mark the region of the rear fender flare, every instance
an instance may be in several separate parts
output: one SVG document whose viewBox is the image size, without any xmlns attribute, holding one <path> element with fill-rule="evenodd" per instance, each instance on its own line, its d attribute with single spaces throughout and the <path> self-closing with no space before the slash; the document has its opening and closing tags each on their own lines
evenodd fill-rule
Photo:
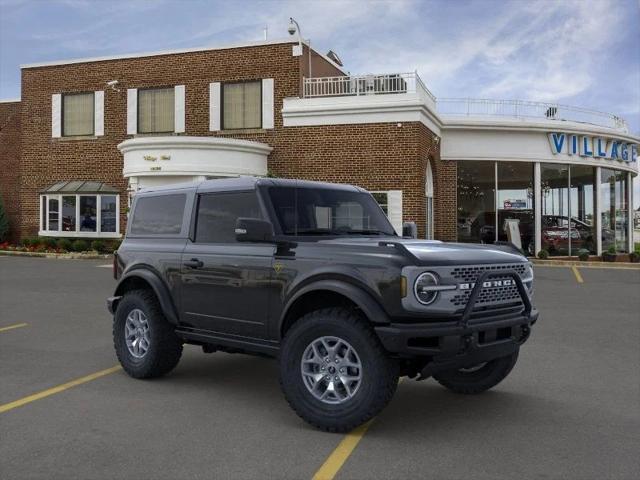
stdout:
<svg viewBox="0 0 640 480">
<path fill-rule="evenodd" d="M 178 315 L 170 291 L 166 285 L 157 274 L 147 269 L 141 268 L 137 268 L 125 274 L 119 281 L 114 294 L 115 297 L 122 297 L 128 289 L 127 284 L 133 279 L 141 280 L 148 284 L 154 292 L 162 309 L 165 316 L 170 323 L 176 325 L 178 324 Z M 117 307 L 117 301 L 113 306 L 114 312 Z"/>
</svg>

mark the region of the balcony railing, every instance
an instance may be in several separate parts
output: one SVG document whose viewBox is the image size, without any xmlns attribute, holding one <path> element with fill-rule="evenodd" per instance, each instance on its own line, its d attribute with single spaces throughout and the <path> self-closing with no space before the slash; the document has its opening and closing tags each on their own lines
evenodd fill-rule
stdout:
<svg viewBox="0 0 640 480">
<path fill-rule="evenodd" d="M 628 132 L 628 126 L 625 120 L 615 115 L 607 113 L 589 109 L 553 103 L 536 102 L 519 100 L 500 100 L 457 98 L 438 98 L 437 103 L 438 114 L 450 115 L 475 116 L 495 116 L 519 118 L 525 119 L 536 118 L 563 121 L 570 121 L 597 125 Z"/>
<path fill-rule="evenodd" d="M 435 103 L 435 98 L 426 87 L 416 72 L 409 73 L 378 74 L 326 77 L 304 78 L 304 98 L 321 97 L 354 96 L 390 94 L 417 93 L 424 92 Z"/>
<path fill-rule="evenodd" d="M 413 93 L 417 95 L 431 108 L 436 109 L 439 114 L 485 117 L 508 117 L 526 119 L 542 119 L 583 123 L 607 127 L 628 133 L 628 126 L 625 120 L 612 114 L 589 109 L 560 104 L 517 100 L 501 100 L 458 98 L 437 98 L 430 92 L 416 72 L 408 73 L 378 74 L 305 78 L 303 84 L 303 98 L 361 96 Z"/>
</svg>

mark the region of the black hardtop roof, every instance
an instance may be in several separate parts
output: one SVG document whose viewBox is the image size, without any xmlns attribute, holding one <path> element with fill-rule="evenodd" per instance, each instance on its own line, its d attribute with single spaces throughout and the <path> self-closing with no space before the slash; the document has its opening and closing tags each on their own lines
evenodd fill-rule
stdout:
<svg viewBox="0 0 640 480">
<path fill-rule="evenodd" d="M 305 180 L 243 176 L 237 177 L 206 180 L 199 182 L 182 183 L 148 188 L 137 192 L 137 195 L 164 193 L 168 194 L 179 191 L 190 190 L 196 190 L 199 192 L 211 192 L 226 191 L 247 190 L 254 189 L 258 186 L 277 186 L 307 188 L 320 188 L 335 189 L 353 191 L 364 191 L 363 189 L 351 185 L 330 183 Z"/>
</svg>

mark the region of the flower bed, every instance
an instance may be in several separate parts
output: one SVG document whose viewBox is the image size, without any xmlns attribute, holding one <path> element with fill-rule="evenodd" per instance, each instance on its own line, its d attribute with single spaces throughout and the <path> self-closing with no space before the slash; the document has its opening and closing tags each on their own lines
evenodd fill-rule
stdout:
<svg viewBox="0 0 640 480">
<path fill-rule="evenodd" d="M 14 244 L 7 242 L 0 243 L 0 251 L 29 253 L 40 254 L 64 254 L 73 252 L 78 253 L 109 254 L 116 250 L 122 241 L 118 240 L 104 240 L 98 239 L 91 241 L 83 239 L 77 239 L 42 237 L 36 237 L 32 238 L 25 238 L 18 244 Z"/>
</svg>

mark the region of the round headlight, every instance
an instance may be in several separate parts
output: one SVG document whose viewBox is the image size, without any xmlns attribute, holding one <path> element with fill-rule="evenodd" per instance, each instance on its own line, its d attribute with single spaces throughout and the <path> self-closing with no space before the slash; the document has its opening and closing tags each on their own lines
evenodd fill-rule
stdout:
<svg viewBox="0 0 640 480">
<path fill-rule="evenodd" d="M 414 286 L 414 292 L 417 299 L 421 304 L 428 305 L 434 302 L 438 294 L 438 289 L 436 288 L 438 284 L 438 278 L 433 273 L 425 272 L 420 275 L 416 280 Z"/>
</svg>

